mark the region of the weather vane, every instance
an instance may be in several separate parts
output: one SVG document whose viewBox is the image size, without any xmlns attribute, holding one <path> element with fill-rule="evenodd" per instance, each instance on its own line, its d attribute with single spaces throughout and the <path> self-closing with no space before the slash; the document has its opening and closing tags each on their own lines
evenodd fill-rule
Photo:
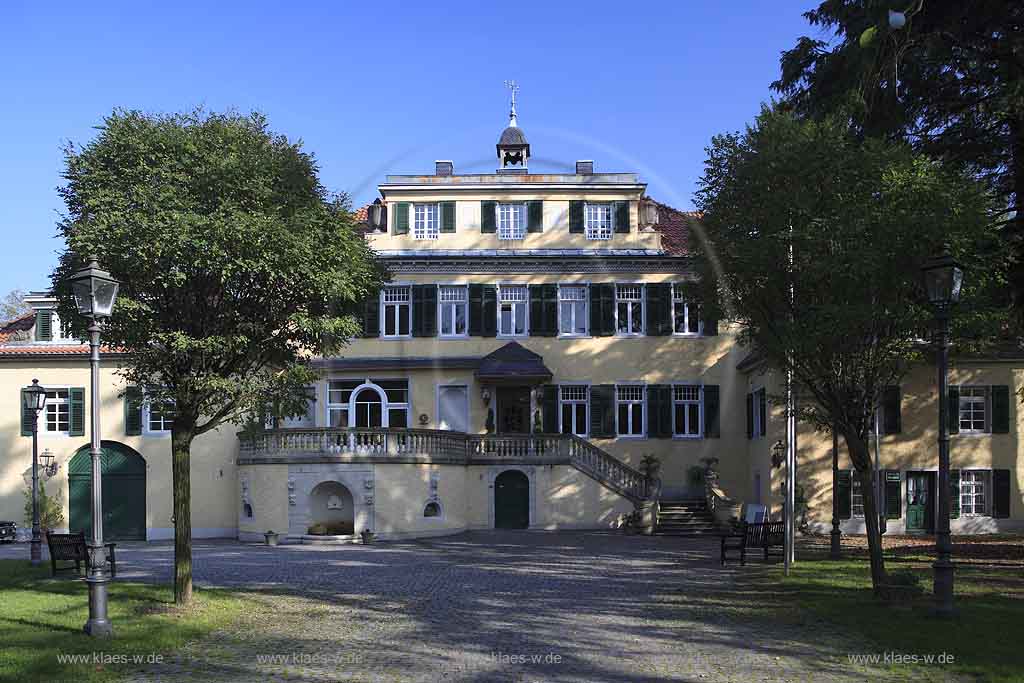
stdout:
<svg viewBox="0 0 1024 683">
<path fill-rule="evenodd" d="M 516 119 L 517 116 L 516 111 L 516 95 L 519 89 L 519 86 L 515 80 L 505 80 L 504 84 L 511 92 L 510 126 L 514 128 L 517 124 Z"/>
</svg>

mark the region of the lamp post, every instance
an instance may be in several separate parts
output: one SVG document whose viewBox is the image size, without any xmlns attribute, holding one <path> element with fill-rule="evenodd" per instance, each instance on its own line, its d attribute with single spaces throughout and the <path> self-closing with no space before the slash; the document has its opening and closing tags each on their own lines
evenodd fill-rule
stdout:
<svg viewBox="0 0 1024 683">
<path fill-rule="evenodd" d="M 71 275 L 69 279 L 78 313 L 90 320 L 89 331 L 91 388 L 90 399 L 90 415 L 92 506 L 92 537 L 88 550 L 90 554 L 89 570 L 86 579 L 89 589 L 89 618 L 84 627 L 86 633 L 99 638 L 112 635 L 112 627 L 107 617 L 107 578 L 102 524 L 103 516 L 101 470 L 101 440 L 99 416 L 99 343 L 100 332 L 99 321 L 110 316 L 118 290 L 119 283 L 105 271 L 100 270 L 95 257 L 90 257 L 89 264 L 84 268 Z"/>
<path fill-rule="evenodd" d="M 22 391 L 23 413 L 31 415 L 32 451 L 32 532 L 30 547 L 30 560 L 32 565 L 39 565 L 41 561 L 41 537 L 38 492 L 39 485 L 38 476 L 38 416 L 45 406 L 46 396 L 46 390 L 38 384 L 38 379 L 33 379 L 31 385 Z"/>
<path fill-rule="evenodd" d="M 936 526 L 936 542 L 937 558 L 934 564 L 934 594 L 936 602 L 936 613 L 941 616 L 951 616 L 954 610 L 953 601 L 954 568 L 951 557 L 952 551 L 949 522 L 951 505 L 949 440 L 948 425 L 948 370 L 950 309 L 959 299 L 963 276 L 963 270 L 950 254 L 947 246 L 942 254 L 929 260 L 922 268 L 922 272 L 926 294 L 935 312 L 936 323 L 937 373 L 939 409 L 938 440 L 939 461 L 938 468 L 938 520 Z"/>
</svg>

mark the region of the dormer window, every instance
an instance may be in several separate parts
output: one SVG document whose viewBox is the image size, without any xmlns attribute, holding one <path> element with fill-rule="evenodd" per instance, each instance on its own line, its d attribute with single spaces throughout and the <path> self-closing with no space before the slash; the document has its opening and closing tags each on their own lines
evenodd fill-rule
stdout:
<svg viewBox="0 0 1024 683">
<path fill-rule="evenodd" d="M 37 309 L 35 315 L 35 332 L 34 337 L 35 341 L 44 342 L 64 342 L 71 341 L 71 338 L 66 336 L 63 332 L 62 326 L 56 312 L 51 309 Z"/>
<path fill-rule="evenodd" d="M 525 238 L 526 228 L 524 218 L 524 205 L 520 203 L 500 203 L 498 207 L 497 224 L 498 222 L 498 238 L 501 240 L 521 240 Z"/>
<path fill-rule="evenodd" d="M 609 203 L 587 203 L 585 207 L 585 234 L 587 239 L 596 240 L 610 240 L 613 232 L 612 213 L 612 205 Z"/>
<path fill-rule="evenodd" d="M 421 204 L 419 203 L 414 205 L 414 225 L 413 234 L 415 239 L 439 239 L 438 204 Z"/>
</svg>

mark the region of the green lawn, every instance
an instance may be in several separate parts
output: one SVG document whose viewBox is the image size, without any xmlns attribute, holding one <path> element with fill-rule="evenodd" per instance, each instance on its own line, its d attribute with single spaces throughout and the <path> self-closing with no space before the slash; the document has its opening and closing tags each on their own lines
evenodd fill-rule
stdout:
<svg viewBox="0 0 1024 683">
<path fill-rule="evenodd" d="M 195 605 L 183 610 L 175 607 L 170 587 L 113 581 L 109 586 L 109 615 L 114 627 L 114 637 L 106 640 L 93 639 L 81 631 L 88 616 L 86 584 L 70 575 L 54 579 L 49 578 L 49 566 L 32 568 L 26 560 L 0 560 L 0 680 L 24 683 L 39 681 L 114 681 L 137 670 L 149 659 L 170 654 L 187 642 L 201 638 L 216 630 L 230 627 L 245 607 L 241 599 L 227 592 L 211 590 L 195 591 Z M 89 663 L 60 662 L 58 655 L 89 655 Z M 107 664 L 91 662 L 96 652 L 107 659 Z M 118 662 L 123 656 L 130 662 L 141 656 L 143 664 Z"/>
<path fill-rule="evenodd" d="M 901 546 L 899 539 L 886 539 L 887 571 L 909 570 L 920 577 L 924 593 L 917 598 L 886 603 L 873 599 L 866 553 L 861 548 L 845 549 L 847 559 L 837 561 L 827 560 L 819 548 L 804 549 L 788 578 L 782 575 L 781 565 L 747 575 L 746 580 L 763 588 L 772 603 L 791 617 L 809 616 L 825 620 L 871 644 L 879 653 L 954 655 L 954 664 L 894 664 L 889 667 L 915 680 L 938 678 L 951 671 L 969 675 L 980 681 L 1024 681 L 1024 649 L 1019 638 L 1024 624 L 1024 566 L 1019 559 L 1022 540 L 992 537 L 986 542 L 975 541 L 955 547 L 955 586 L 957 615 L 952 621 L 932 617 L 932 548 L 920 546 Z"/>
</svg>

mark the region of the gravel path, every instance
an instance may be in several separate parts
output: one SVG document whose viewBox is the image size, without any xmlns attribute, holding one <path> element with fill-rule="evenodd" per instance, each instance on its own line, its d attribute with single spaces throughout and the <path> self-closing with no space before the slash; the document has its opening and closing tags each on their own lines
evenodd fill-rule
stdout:
<svg viewBox="0 0 1024 683">
<path fill-rule="evenodd" d="M 852 666 L 846 655 L 873 651 L 821 622 L 752 619 L 742 605 L 758 600 L 733 582 L 736 572 L 764 571 L 756 566 L 719 568 L 715 539 L 688 539 L 588 533 L 482 532 L 426 541 L 338 547 L 284 546 L 273 548 L 229 542 L 196 542 L 193 567 L 198 585 L 236 587 L 250 595 L 253 606 L 242 625 L 181 650 L 164 663 L 135 677 L 134 681 L 371 681 L 432 682 L 564 681 L 573 683 L 691 681 L 828 681 L 901 680 L 897 672 Z M 170 581 L 173 548 L 168 544 L 128 544 L 118 550 L 119 580 Z"/>
</svg>

